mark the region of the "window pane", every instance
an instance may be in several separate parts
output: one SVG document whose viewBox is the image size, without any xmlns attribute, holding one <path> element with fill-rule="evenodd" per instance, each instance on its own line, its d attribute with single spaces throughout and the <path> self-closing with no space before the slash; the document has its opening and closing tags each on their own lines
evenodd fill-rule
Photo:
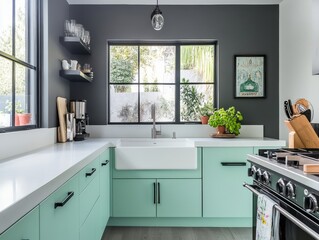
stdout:
<svg viewBox="0 0 319 240">
<path fill-rule="evenodd" d="M 15 84 L 16 89 L 15 94 L 15 126 L 32 125 L 36 124 L 36 115 L 35 117 L 36 109 L 36 87 L 35 80 L 36 78 L 35 71 L 24 67 L 23 65 L 15 64 L 15 80 L 16 86 Z"/>
<path fill-rule="evenodd" d="M 214 85 L 212 84 L 196 84 L 198 85 L 190 84 L 181 84 L 180 90 L 181 98 L 180 96 L 181 121 L 200 121 L 199 107 L 203 105 L 206 101 L 207 102 L 213 103 L 214 95 Z"/>
<path fill-rule="evenodd" d="M 133 85 L 129 86 L 125 85 L 110 85 L 110 121 L 113 122 L 137 122 L 138 120 L 138 89 L 137 85 Z M 126 89 L 125 92 L 121 90 Z"/>
<path fill-rule="evenodd" d="M 11 122 L 12 104 L 12 62 L 4 58 L 0 57 L 0 128 L 12 126 Z"/>
<path fill-rule="evenodd" d="M 185 45 L 181 47 L 181 70 L 180 72 L 182 80 L 184 78 L 190 82 L 195 83 L 199 82 L 206 83 L 214 83 L 214 45 Z"/>
<path fill-rule="evenodd" d="M 151 115 L 151 105 L 155 102 L 155 110 L 156 122 L 171 122 L 175 121 L 175 86 L 167 85 L 141 85 L 140 102 L 141 100 L 140 106 L 140 110 L 141 122 L 152 122 Z"/>
<path fill-rule="evenodd" d="M 138 46 L 111 46 L 110 49 L 110 83 L 137 83 L 138 79 Z M 120 90 L 126 90 L 125 89 L 117 89 Z"/>
<path fill-rule="evenodd" d="M 140 46 L 140 75 L 141 73 L 140 79 L 141 83 L 175 83 L 175 46 Z"/>
<path fill-rule="evenodd" d="M 12 54 L 12 0 L 1 0 L 0 15 L 0 51 L 2 51 L 9 54 Z"/>
</svg>

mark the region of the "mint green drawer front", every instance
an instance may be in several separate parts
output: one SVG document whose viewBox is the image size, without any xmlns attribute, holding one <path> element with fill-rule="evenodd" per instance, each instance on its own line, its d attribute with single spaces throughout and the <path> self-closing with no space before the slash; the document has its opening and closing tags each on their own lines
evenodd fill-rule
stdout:
<svg viewBox="0 0 319 240">
<path fill-rule="evenodd" d="M 36 207 L 28 213 L 16 223 L 7 230 L 0 236 L 0 240 L 19 240 L 23 239 L 34 240 L 39 240 L 39 207 Z"/>
<path fill-rule="evenodd" d="M 154 204 L 154 183 L 156 183 L 156 179 L 113 179 L 113 199 L 112 203 L 113 207 L 113 217 L 156 217 L 156 204 Z"/>
<path fill-rule="evenodd" d="M 81 191 L 83 191 L 86 187 L 92 180 L 95 176 L 99 174 L 100 167 L 99 157 L 97 158 L 85 167 L 78 173 L 79 175 L 80 192 Z M 90 175 L 91 174 L 93 175 Z"/>
<path fill-rule="evenodd" d="M 80 227 L 84 222 L 85 220 L 88 216 L 90 212 L 97 200 L 99 196 L 100 182 L 99 176 L 94 176 L 93 179 L 83 191 L 81 192 L 80 197 Z"/>
<path fill-rule="evenodd" d="M 79 191 L 78 174 L 68 181 L 41 203 L 40 204 L 40 239 L 47 240 L 75 240 L 79 239 Z M 63 207 L 55 207 L 55 203 L 66 201 Z M 75 193 L 68 201 L 66 196 L 70 196 L 70 192 Z"/>
<path fill-rule="evenodd" d="M 81 227 L 80 232 L 80 240 L 99 240 L 101 239 L 99 223 L 99 199 L 94 205 L 92 209 L 92 210 L 84 223 Z"/>
<path fill-rule="evenodd" d="M 103 161 L 107 160 L 110 160 L 110 155 L 111 149 L 108 149 L 104 151 L 100 156 L 100 161 L 104 162 L 102 161 L 105 160 Z"/>
<path fill-rule="evenodd" d="M 101 155 L 100 160 L 100 190 L 100 196 L 99 200 L 100 206 L 100 230 L 103 234 L 104 229 L 107 224 L 110 214 L 110 188 L 111 190 L 110 181 L 110 164 L 111 164 L 109 160 L 107 160 L 107 154 L 109 157 L 109 151 L 106 151 Z"/>
<path fill-rule="evenodd" d="M 244 217 L 252 217 L 252 197 L 251 193 L 241 186 L 243 182 L 251 182 L 251 179 L 247 175 L 247 170 L 249 166 L 247 159 L 247 154 L 253 154 L 253 148 L 228 148 L 203 148 L 203 217 L 218 217 L 223 218 L 227 217 L 231 218 Z M 232 162 L 237 163 L 246 163 L 246 166 L 232 166 Z"/>
<path fill-rule="evenodd" d="M 201 185 L 201 179 L 157 179 L 158 187 L 159 197 L 157 205 L 157 217 L 202 217 L 202 208 Z"/>
<path fill-rule="evenodd" d="M 201 148 L 197 148 L 197 169 L 191 170 L 116 170 L 115 167 L 116 156 L 115 155 L 113 161 L 112 166 L 112 177 L 115 178 L 201 178 L 201 156 L 202 150 Z"/>
</svg>

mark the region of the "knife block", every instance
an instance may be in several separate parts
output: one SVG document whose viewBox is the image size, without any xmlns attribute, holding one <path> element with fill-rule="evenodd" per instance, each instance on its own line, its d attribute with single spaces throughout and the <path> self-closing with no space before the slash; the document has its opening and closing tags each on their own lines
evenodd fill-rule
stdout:
<svg viewBox="0 0 319 240">
<path fill-rule="evenodd" d="M 289 148 L 319 148 L 319 139 L 317 135 L 312 126 L 308 120 L 304 115 L 298 115 L 289 121 L 285 121 L 285 123 L 289 130 Z"/>
</svg>

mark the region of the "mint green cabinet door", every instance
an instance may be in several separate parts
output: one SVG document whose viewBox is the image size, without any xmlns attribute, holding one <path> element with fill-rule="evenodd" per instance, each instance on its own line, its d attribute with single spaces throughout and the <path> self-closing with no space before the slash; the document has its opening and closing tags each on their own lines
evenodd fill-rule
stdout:
<svg viewBox="0 0 319 240">
<path fill-rule="evenodd" d="M 101 239 L 100 228 L 100 217 L 99 219 L 100 214 L 99 213 L 100 207 L 99 198 L 94 205 L 89 215 L 84 223 L 81 227 L 80 232 L 80 240 L 99 240 Z"/>
<path fill-rule="evenodd" d="M 39 240 L 39 207 L 36 207 L 27 214 L 16 223 L 7 230 L 0 236 L 0 240 L 20 240 L 24 239 L 33 240 Z"/>
<path fill-rule="evenodd" d="M 110 152 L 111 151 L 107 150 L 105 152 L 101 154 L 100 159 L 100 165 L 101 169 L 100 174 L 100 196 L 99 200 L 100 208 L 100 227 L 101 237 L 107 224 L 108 220 L 110 216 Z"/>
<path fill-rule="evenodd" d="M 100 189 L 100 176 L 96 175 L 87 186 L 80 194 L 80 209 L 79 207 L 80 213 L 80 227 L 85 222 L 93 207 L 99 197 Z"/>
<path fill-rule="evenodd" d="M 202 209 L 201 186 L 201 179 L 157 179 L 157 188 L 158 193 L 157 200 L 157 217 L 202 217 Z"/>
<path fill-rule="evenodd" d="M 79 240 L 79 191 L 78 174 L 68 181 L 41 203 L 40 204 L 40 239 L 47 240 Z M 64 206 L 57 206 L 56 203 L 64 203 Z"/>
<path fill-rule="evenodd" d="M 203 148 L 203 216 L 206 217 L 234 218 L 241 217 L 252 217 L 252 196 L 250 192 L 245 189 L 242 185 L 243 182 L 251 182 L 251 179 L 247 175 L 247 170 L 249 166 L 246 154 L 253 154 L 253 148 L 223 148 Z M 247 164 L 242 166 L 243 163 Z"/>
<path fill-rule="evenodd" d="M 113 210 L 113 217 L 156 217 L 156 203 L 154 203 L 154 186 L 156 183 L 156 179 L 113 179 L 113 198 L 112 202 Z"/>
</svg>

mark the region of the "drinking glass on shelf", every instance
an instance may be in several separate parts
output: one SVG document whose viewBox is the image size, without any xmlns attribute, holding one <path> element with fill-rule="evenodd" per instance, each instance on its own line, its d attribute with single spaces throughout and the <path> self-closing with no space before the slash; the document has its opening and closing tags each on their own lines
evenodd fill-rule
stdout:
<svg viewBox="0 0 319 240">
<path fill-rule="evenodd" d="M 90 32 L 89 31 L 85 31 L 84 34 L 84 39 L 83 40 L 86 45 L 89 46 L 90 42 Z"/>
<path fill-rule="evenodd" d="M 70 30 L 71 36 L 76 36 L 76 20 L 72 19 L 70 21 Z"/>
<path fill-rule="evenodd" d="M 71 36 L 71 24 L 69 20 L 65 20 L 64 30 L 65 34 L 65 36 Z"/>
</svg>

